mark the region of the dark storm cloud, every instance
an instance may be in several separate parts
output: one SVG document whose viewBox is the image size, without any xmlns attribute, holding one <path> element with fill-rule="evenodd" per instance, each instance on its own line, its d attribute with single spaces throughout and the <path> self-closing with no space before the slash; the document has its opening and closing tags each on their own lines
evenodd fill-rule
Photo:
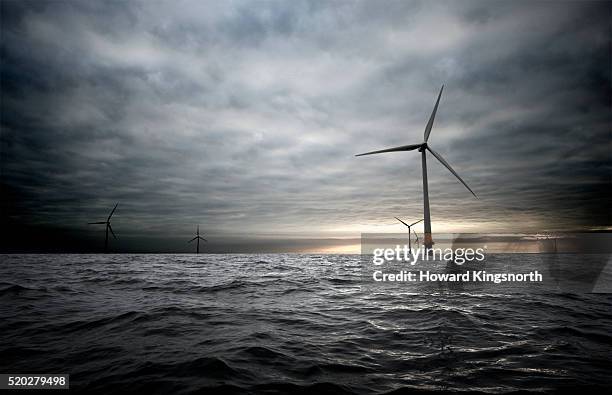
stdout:
<svg viewBox="0 0 612 395">
<path fill-rule="evenodd" d="M 480 200 L 473 200 L 456 180 L 430 156 L 430 182 L 434 228 L 450 231 L 514 230 L 519 222 L 524 230 L 609 226 L 610 138 L 610 2 L 384 2 L 195 2 L 6 2 L 2 3 L 2 182 L 6 195 L 5 210 L 11 221 L 89 231 L 83 223 L 104 218 L 114 202 L 120 201 L 115 226 L 124 236 L 186 234 L 198 223 L 218 238 L 260 236 L 348 236 L 384 228 L 394 216 L 421 217 L 420 159 L 416 152 L 355 159 L 354 153 L 396 145 L 419 142 L 440 84 L 447 84 L 430 141 L 478 193 Z"/>
</svg>

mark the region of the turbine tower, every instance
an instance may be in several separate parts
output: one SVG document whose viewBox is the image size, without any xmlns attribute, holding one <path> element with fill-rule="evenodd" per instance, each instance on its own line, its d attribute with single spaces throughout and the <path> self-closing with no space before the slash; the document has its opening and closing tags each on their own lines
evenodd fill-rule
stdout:
<svg viewBox="0 0 612 395">
<path fill-rule="evenodd" d="M 89 223 L 87 224 L 104 224 L 106 225 L 105 238 L 105 245 L 104 252 L 107 253 L 108 251 L 108 236 L 109 230 L 115 239 L 117 238 L 116 237 L 112 229 L 110 220 L 117 207 L 118 203 L 117 203 L 109 215 L 106 221 L 97 222 Z"/>
<path fill-rule="evenodd" d="M 409 225 L 397 217 L 395 217 L 396 219 L 406 226 L 407 226 L 408 230 L 409 242 L 409 248 L 411 251 L 411 238 L 410 234 L 411 230 L 411 227 L 424 220 L 422 219 L 421 219 Z M 418 244 L 418 236 L 414 230 L 413 231 L 417 240 L 417 246 Z"/>
<path fill-rule="evenodd" d="M 473 192 L 463 179 L 459 176 L 445 159 L 428 145 L 428 141 L 434 121 L 443 89 L 444 85 L 442 86 L 432 113 L 426 126 L 424 133 L 424 142 L 417 144 L 413 144 L 395 147 L 356 155 L 358 156 L 401 151 L 409 151 L 418 149 L 421 153 L 422 163 L 422 168 L 424 215 L 424 243 L 426 248 L 430 249 L 434 243 L 432 238 L 431 229 L 430 211 L 428 189 L 427 173 L 426 154 L 427 150 L 454 175 L 477 199 L 477 195 Z"/>
<path fill-rule="evenodd" d="M 188 242 L 189 243 L 194 242 L 192 241 L 197 240 L 197 244 L 196 254 L 199 254 L 199 241 L 202 240 L 206 242 L 207 242 L 207 240 L 201 237 L 199 233 L 199 224 L 197 227 L 197 232 L 195 237 Z"/>
</svg>

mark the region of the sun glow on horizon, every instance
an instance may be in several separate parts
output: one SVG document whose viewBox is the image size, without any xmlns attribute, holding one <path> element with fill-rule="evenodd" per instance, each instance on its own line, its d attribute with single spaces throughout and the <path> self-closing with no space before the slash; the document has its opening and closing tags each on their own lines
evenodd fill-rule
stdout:
<svg viewBox="0 0 612 395">
<path fill-rule="evenodd" d="M 332 246 L 317 248 L 312 248 L 306 249 L 300 252 L 306 253 L 337 254 L 361 254 L 361 244 L 350 244 L 348 245 L 342 245 Z"/>
</svg>

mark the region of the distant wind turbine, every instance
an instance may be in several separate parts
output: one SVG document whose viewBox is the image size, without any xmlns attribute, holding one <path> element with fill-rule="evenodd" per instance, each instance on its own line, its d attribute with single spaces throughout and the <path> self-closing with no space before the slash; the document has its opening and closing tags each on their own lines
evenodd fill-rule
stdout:
<svg viewBox="0 0 612 395">
<path fill-rule="evenodd" d="M 108 237 L 109 229 L 115 240 L 116 238 L 111 226 L 110 220 L 117 207 L 118 203 L 117 203 L 109 215 L 106 221 L 97 222 L 89 223 L 87 224 L 105 224 L 106 226 L 105 239 L 105 250 L 104 248 L 105 253 L 108 252 Z"/>
<path fill-rule="evenodd" d="M 207 240 L 201 237 L 199 233 L 199 224 L 197 227 L 197 232 L 195 237 L 188 242 L 189 243 L 194 242 L 192 241 L 197 240 L 197 244 L 196 254 L 199 254 L 199 241 L 202 240 L 206 242 L 207 242 Z"/>
<path fill-rule="evenodd" d="M 407 226 L 408 230 L 409 242 L 409 248 L 411 251 L 411 237 L 410 233 L 411 231 L 411 227 L 424 220 L 422 219 L 421 219 L 409 225 L 397 217 L 395 217 L 396 219 L 406 226 Z M 418 243 L 418 236 L 415 234 L 417 233 L 413 231 L 417 239 L 417 245 Z"/>
<path fill-rule="evenodd" d="M 424 141 L 419 144 L 414 144 L 395 147 L 356 155 L 359 156 L 400 151 L 409 151 L 417 149 L 421 152 L 422 162 L 423 195 L 424 197 L 424 243 L 427 249 L 430 249 L 434 244 L 431 233 L 431 226 L 427 176 L 426 155 L 427 150 L 441 163 L 477 198 L 476 195 L 466 183 L 454 170 L 446 160 L 438 153 L 433 150 L 428 144 L 428 139 L 430 135 L 441 96 L 444 86 L 443 84 L 440 91 L 432 113 L 424 131 Z"/>
</svg>

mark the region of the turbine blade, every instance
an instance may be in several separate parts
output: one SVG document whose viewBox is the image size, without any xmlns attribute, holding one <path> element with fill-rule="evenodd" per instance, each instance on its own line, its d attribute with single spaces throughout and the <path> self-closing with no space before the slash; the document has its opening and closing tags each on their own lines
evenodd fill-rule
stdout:
<svg viewBox="0 0 612 395">
<path fill-rule="evenodd" d="M 198 238 L 197 236 L 192 239 L 187 242 L 190 243 Z"/>
<path fill-rule="evenodd" d="M 433 155 L 454 175 L 455 175 L 460 182 L 474 195 L 474 197 L 478 198 L 477 196 L 471 189 L 467 184 L 454 170 L 444 159 L 443 157 L 428 146 L 427 148 L 432 154 Z"/>
<path fill-rule="evenodd" d="M 424 220 L 422 219 L 419 220 L 411 224 L 410 226 L 413 226 L 418 223 Z"/>
<path fill-rule="evenodd" d="M 206 242 L 208 241 L 204 238 L 200 237 L 200 239 Z"/>
<path fill-rule="evenodd" d="M 396 217 L 395 218 L 403 224 L 409 227 L 409 225 L 400 219 Z"/>
<path fill-rule="evenodd" d="M 107 222 L 105 221 L 103 222 L 92 222 L 87 224 L 106 224 Z"/>
<path fill-rule="evenodd" d="M 417 243 L 418 245 L 418 237 L 417 233 L 413 230 L 413 232 L 415 235 Z"/>
<path fill-rule="evenodd" d="M 111 223 L 108 223 L 108 227 L 111 232 L 112 236 L 113 234 L 114 239 L 117 239 L 115 234 L 114 233 L 111 225 L 109 224 Z"/>
<path fill-rule="evenodd" d="M 118 202 L 114 207 L 109 216 L 108 217 L 107 221 L 110 221 L 110 219 L 115 211 L 118 205 Z"/>
<path fill-rule="evenodd" d="M 419 148 L 423 144 L 410 144 L 412 145 L 408 145 L 396 147 L 375 151 L 360 154 L 354 155 L 357 156 L 361 156 L 374 154 L 390 152 L 403 151 L 408 151 L 413 150 Z"/>
<path fill-rule="evenodd" d="M 441 96 L 444 86 L 443 84 L 439 93 L 438 97 L 431 115 L 426 127 L 424 134 L 424 142 L 427 142 L 434 122 L 435 117 L 438 107 Z"/>
</svg>

